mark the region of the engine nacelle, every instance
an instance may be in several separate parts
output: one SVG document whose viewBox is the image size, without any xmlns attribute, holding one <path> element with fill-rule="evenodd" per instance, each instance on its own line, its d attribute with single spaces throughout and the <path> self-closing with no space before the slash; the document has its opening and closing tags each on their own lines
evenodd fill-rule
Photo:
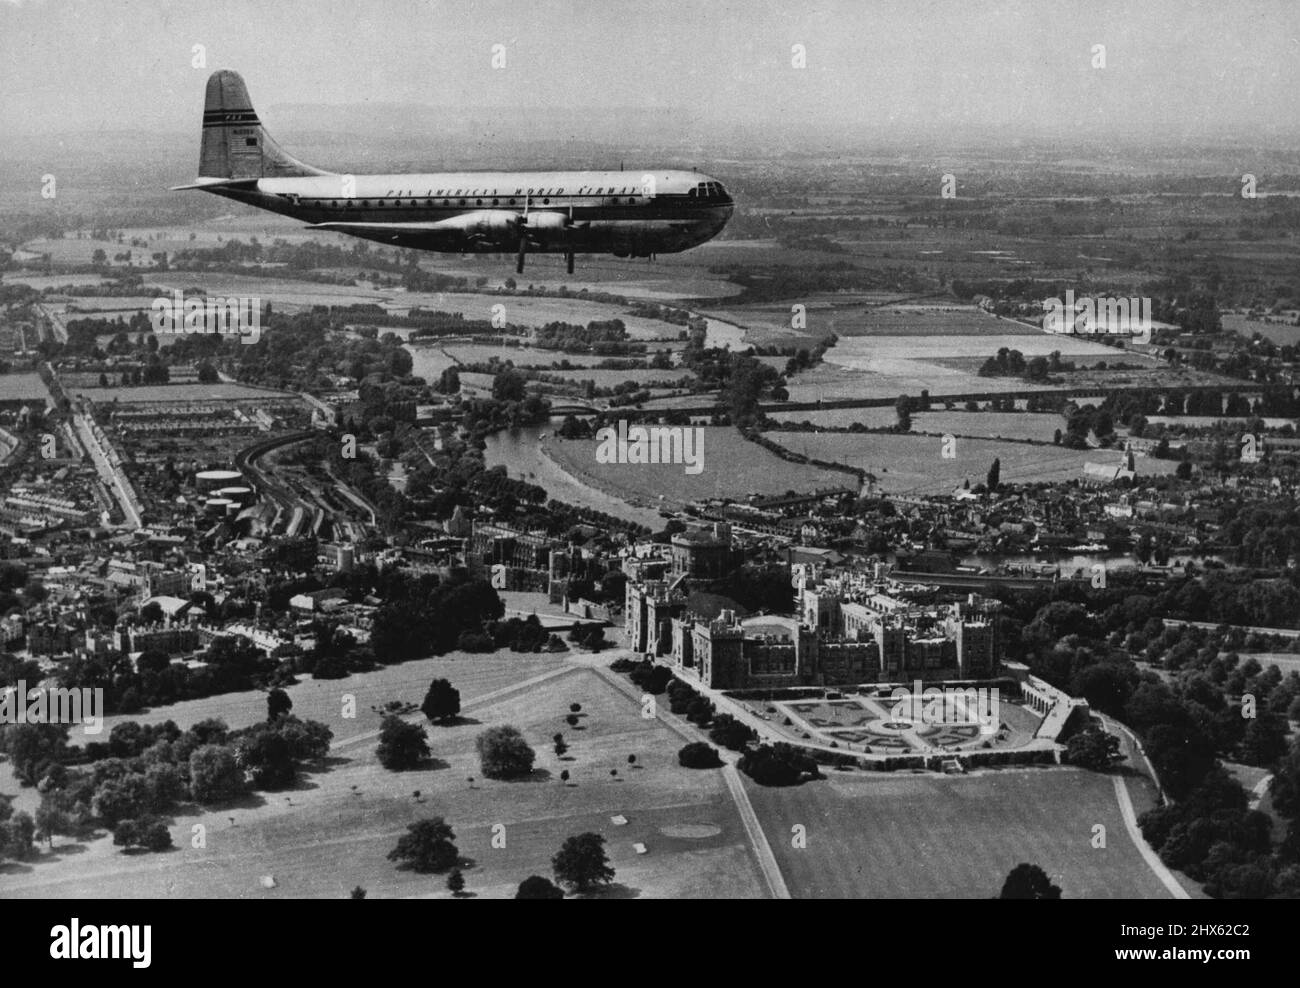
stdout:
<svg viewBox="0 0 1300 988">
<path fill-rule="evenodd" d="M 542 232 L 558 232 L 569 228 L 572 224 L 572 219 L 568 214 L 560 212 L 542 210 L 544 211 L 532 211 L 522 218 L 525 226 L 530 230 Z"/>
<path fill-rule="evenodd" d="M 507 210 L 491 209 L 467 212 L 438 222 L 435 228 L 488 235 L 514 233 L 519 227 L 522 214 Z"/>
</svg>

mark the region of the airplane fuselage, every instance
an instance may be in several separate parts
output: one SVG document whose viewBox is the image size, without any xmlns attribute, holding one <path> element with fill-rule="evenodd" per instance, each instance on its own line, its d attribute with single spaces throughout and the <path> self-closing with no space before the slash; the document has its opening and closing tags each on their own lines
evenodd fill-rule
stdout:
<svg viewBox="0 0 1300 988">
<path fill-rule="evenodd" d="M 407 248 L 447 252 L 517 252 L 516 270 L 522 272 L 527 252 L 564 253 L 571 274 L 576 253 L 609 253 L 620 257 L 679 252 L 703 243 L 721 231 L 732 213 L 734 202 L 720 183 L 700 173 L 677 170 L 629 171 L 478 172 L 372 175 L 336 174 L 302 162 L 283 150 L 261 124 L 241 76 L 229 69 L 212 73 L 206 87 L 198 179 L 177 189 L 197 189 L 301 220 L 314 227 Z"/>
<path fill-rule="evenodd" d="M 525 235 L 529 252 L 572 253 L 611 253 L 617 256 L 642 256 L 686 250 L 707 241 L 721 231 L 733 211 L 733 201 L 717 182 L 696 172 L 476 172 L 378 175 L 327 175 L 257 179 L 250 187 L 214 186 L 207 191 L 330 230 L 404 247 L 449 252 L 512 252 Z"/>
</svg>

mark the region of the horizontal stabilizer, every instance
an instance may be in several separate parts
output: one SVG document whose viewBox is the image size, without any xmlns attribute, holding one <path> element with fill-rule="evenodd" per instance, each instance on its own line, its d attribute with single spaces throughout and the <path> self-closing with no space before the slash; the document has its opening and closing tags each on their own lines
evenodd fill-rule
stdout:
<svg viewBox="0 0 1300 988">
<path fill-rule="evenodd" d="M 171 187 L 170 191 L 193 190 L 201 190 L 217 188 L 244 189 L 252 190 L 256 188 L 258 180 L 254 178 L 231 179 L 199 177 L 192 183 Z"/>
</svg>

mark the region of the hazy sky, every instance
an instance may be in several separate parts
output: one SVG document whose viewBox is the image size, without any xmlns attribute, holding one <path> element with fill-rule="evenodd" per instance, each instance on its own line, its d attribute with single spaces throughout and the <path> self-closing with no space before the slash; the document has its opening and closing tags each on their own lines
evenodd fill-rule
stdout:
<svg viewBox="0 0 1300 988">
<path fill-rule="evenodd" d="M 462 0 L 196 0 L 0 0 L 0 134 L 145 127 L 197 134 L 205 78 L 216 67 L 241 71 L 260 111 L 285 103 L 422 103 L 440 106 L 547 106 L 688 108 L 692 117 L 795 139 L 810 128 L 834 128 L 845 134 L 978 133 L 993 138 L 1071 131 L 1081 137 L 1296 133 L 1300 126 L 1300 2 L 1289 0 L 1054 2 L 1050 0 L 697 0 Z M 792 45 L 805 45 L 807 67 L 792 67 Z M 191 67 L 195 44 L 205 45 L 206 68 Z M 493 45 L 505 45 L 505 68 L 492 68 Z M 1097 44 L 1105 45 L 1106 68 L 1091 67 Z"/>
</svg>

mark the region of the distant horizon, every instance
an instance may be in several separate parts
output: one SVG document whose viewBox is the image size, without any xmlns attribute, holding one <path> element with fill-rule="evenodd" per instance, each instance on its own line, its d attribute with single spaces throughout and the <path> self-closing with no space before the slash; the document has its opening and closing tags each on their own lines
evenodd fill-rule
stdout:
<svg viewBox="0 0 1300 988">
<path fill-rule="evenodd" d="M 929 139 L 1147 141 L 1293 140 L 1300 136 L 1300 5 L 1286 0 L 1245 0 L 1226 10 L 1215 4 L 1158 0 L 1139 5 L 1104 0 L 1085 9 L 1061 0 L 915 0 L 829 0 L 814 10 L 787 9 L 779 0 L 721 0 L 706 7 L 683 0 L 662 0 L 645 19 L 594 0 L 546 0 L 524 7 L 501 0 L 474 0 L 453 6 L 413 0 L 286 2 L 267 7 L 248 0 L 219 0 L 199 6 L 179 0 L 10 0 L 0 3 L 0 130 L 12 135 L 115 131 L 127 117 L 143 131 L 196 135 L 206 79 L 218 67 L 239 70 L 272 131 L 313 128 L 280 112 L 314 107 L 318 114 L 417 113 L 570 114 L 602 119 L 635 110 L 650 118 L 670 113 L 678 123 L 662 140 L 732 133 L 790 146 L 831 136 L 901 142 Z M 497 120 L 475 122 L 490 132 Z"/>
</svg>

